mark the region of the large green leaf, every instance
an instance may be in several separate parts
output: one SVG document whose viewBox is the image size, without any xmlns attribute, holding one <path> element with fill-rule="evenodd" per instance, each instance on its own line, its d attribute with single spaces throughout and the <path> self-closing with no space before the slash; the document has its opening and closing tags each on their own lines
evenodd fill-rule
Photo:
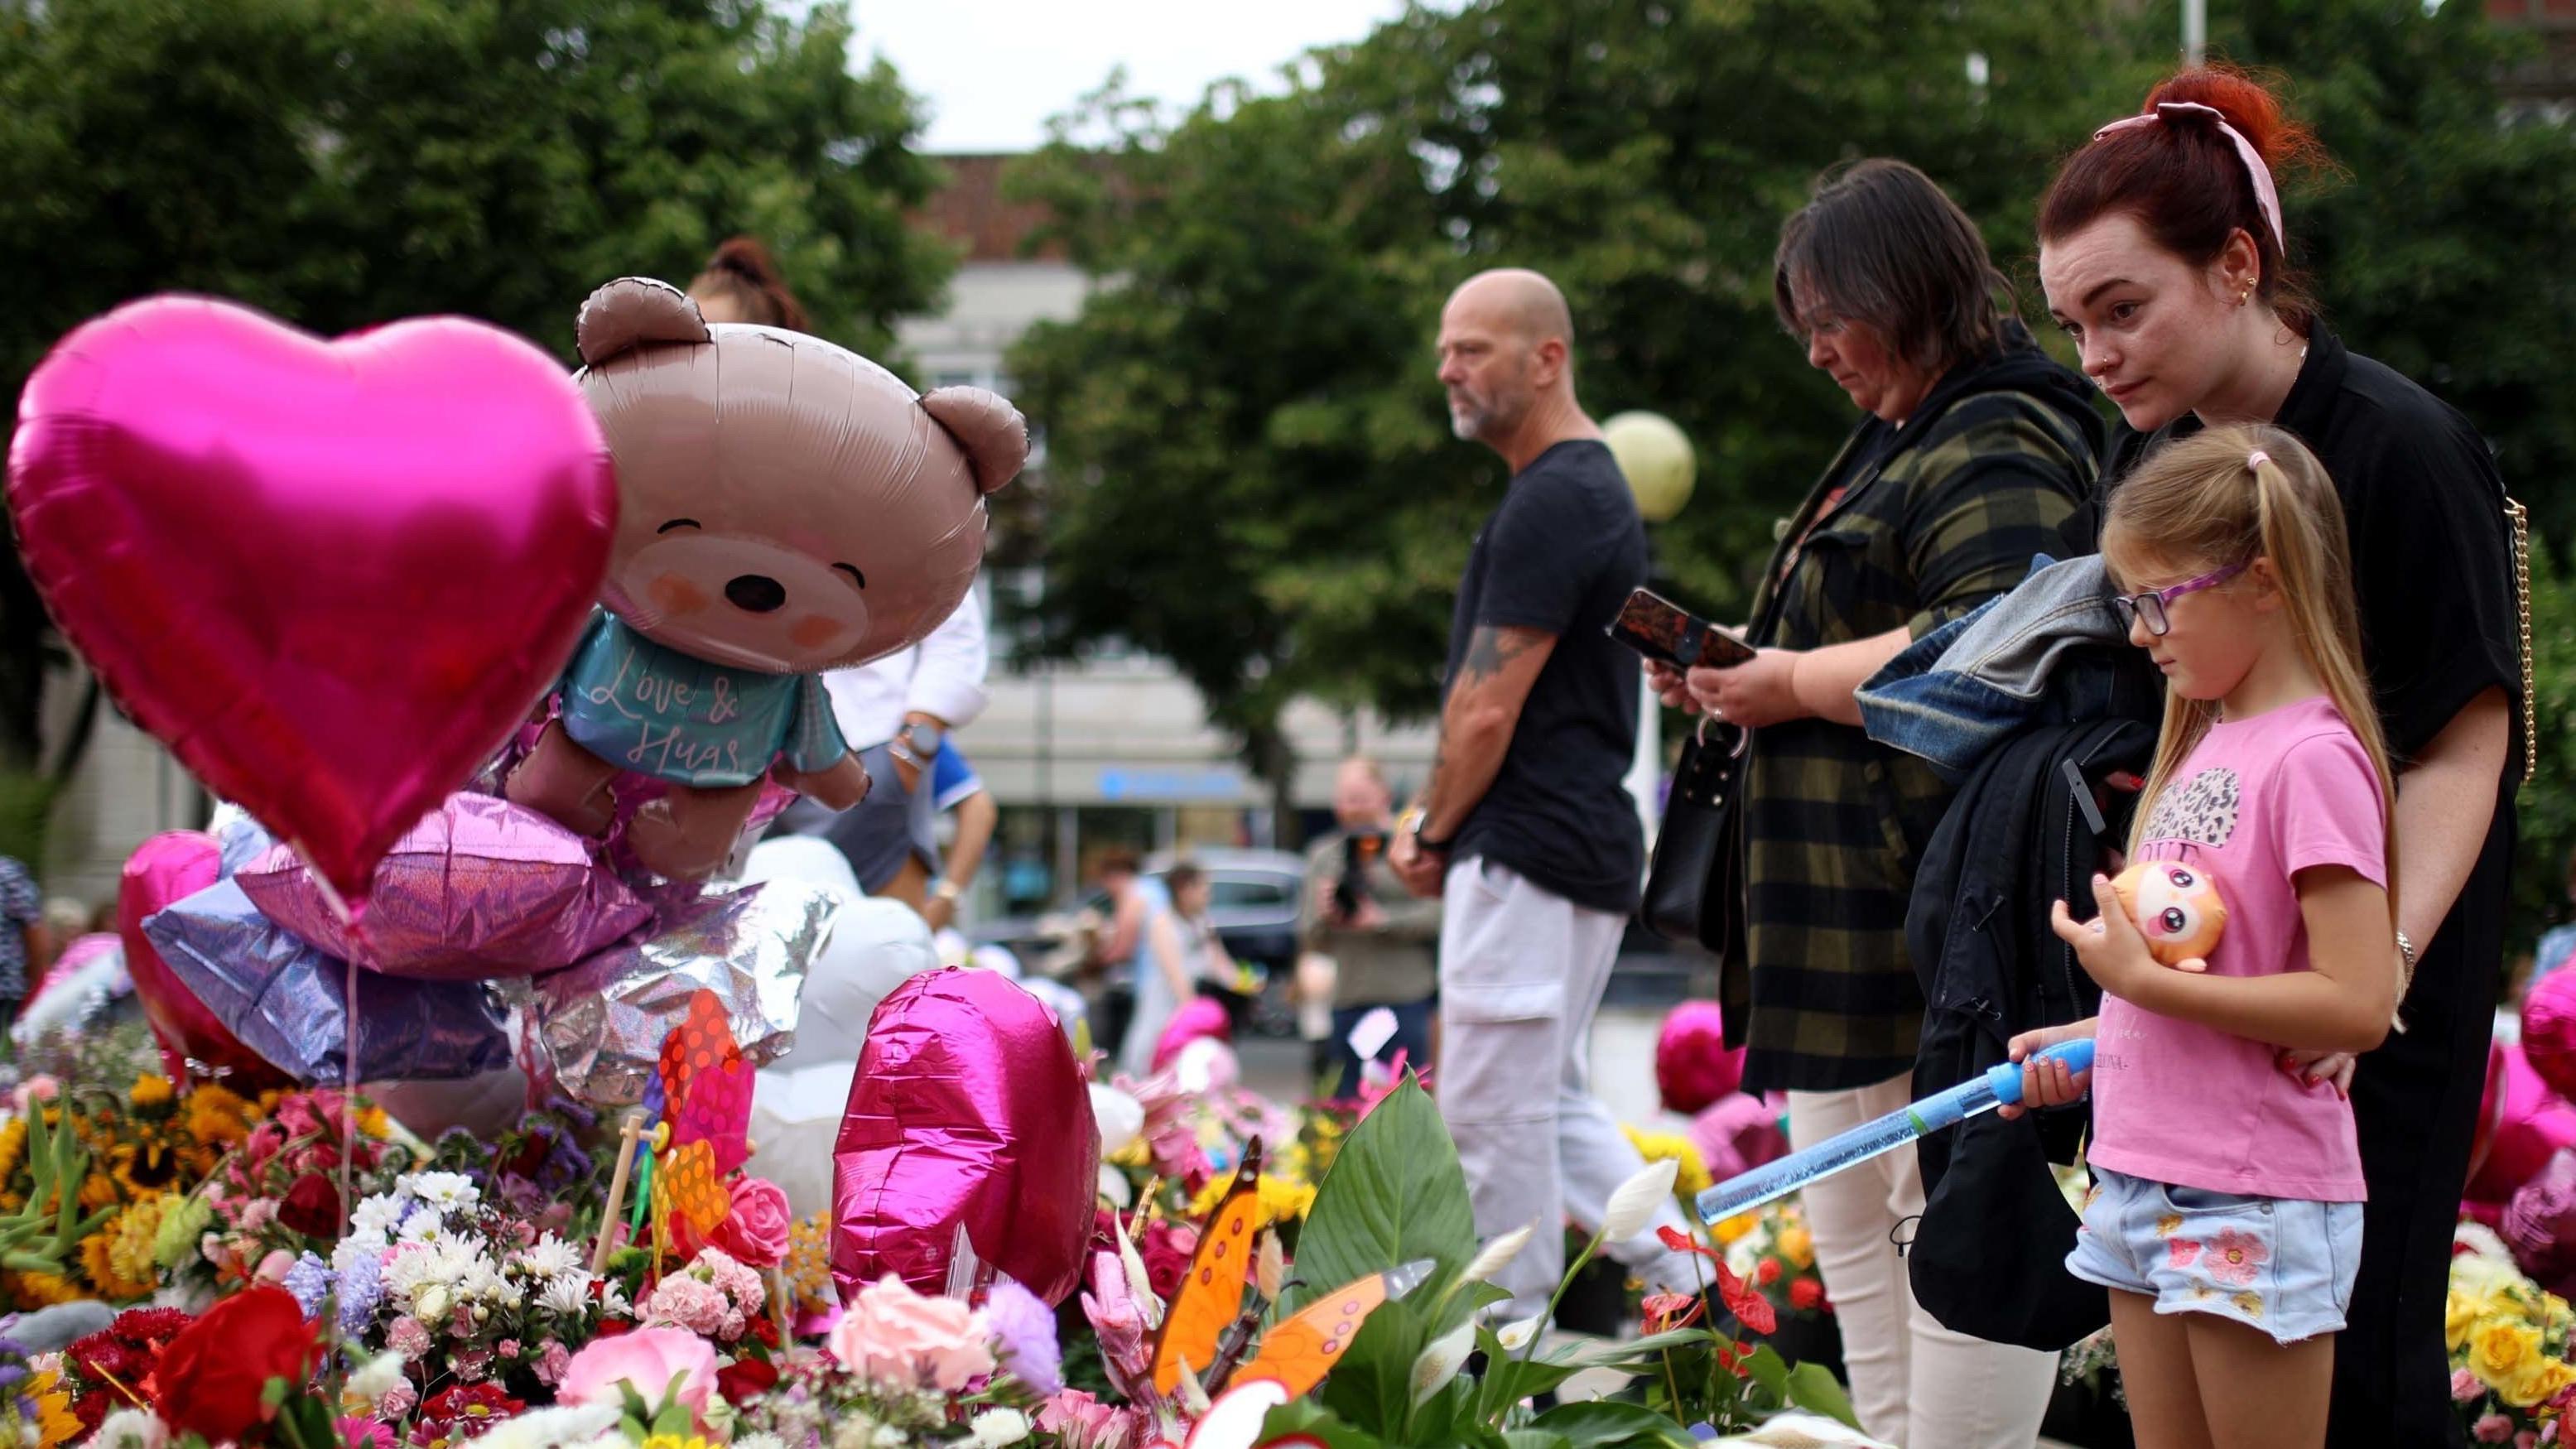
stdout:
<svg viewBox="0 0 2576 1449">
<path fill-rule="evenodd" d="M 1670 1446 L 1674 1449 L 1695 1449 L 1696 1441 L 1678 1422 L 1639 1405 L 1607 1401 L 1562 1404 L 1537 1417 L 1530 1427 L 1562 1437 L 1572 1449 L 1609 1449 L 1613 1446 Z"/>
<path fill-rule="evenodd" d="M 1789 1372 L 1787 1385 L 1789 1402 L 1797 1407 L 1833 1418 L 1855 1429 L 1861 1428 L 1846 1391 L 1829 1369 L 1818 1363 L 1804 1362 L 1793 1367 Z"/>
<path fill-rule="evenodd" d="M 1745 1370 L 1752 1380 L 1768 1393 L 1773 1404 L 1784 1406 L 1790 1402 L 1791 1388 L 1791 1371 L 1785 1359 L 1769 1344 L 1762 1344 L 1754 1349 L 1744 1362 Z"/>
<path fill-rule="evenodd" d="M 1434 1103 L 1409 1079 L 1375 1108 L 1343 1144 L 1303 1226 L 1291 1285 L 1272 1312 L 1275 1321 L 1361 1277 L 1417 1260 L 1432 1259 L 1439 1267 L 1408 1303 L 1432 1306 L 1478 1248 L 1464 1173 Z M 1455 1327 L 1472 1311 L 1472 1295 L 1463 1292 L 1450 1298 L 1432 1320 L 1431 1336 Z M 1422 1344 L 1414 1343 L 1403 1362 L 1408 1366 Z"/>
<path fill-rule="evenodd" d="M 1506 1431 L 1501 1437 L 1506 1449 L 1574 1449 L 1572 1441 L 1563 1435 L 1537 1429 L 1524 1428 Z"/>
<path fill-rule="evenodd" d="M 1265 1443 L 1290 1434 L 1300 1434 L 1313 1438 L 1331 1449 L 1384 1449 L 1382 1441 L 1342 1421 L 1324 1407 L 1310 1400 L 1299 1399 L 1275 1409 L 1264 1420 L 1261 1437 Z"/>
<path fill-rule="evenodd" d="M 1402 1301 L 1382 1304 L 1370 1317 L 1323 1384 L 1320 1393 L 1322 1404 L 1344 1420 L 1391 1443 L 1400 1442 L 1411 1411 L 1411 1368 L 1428 1340 L 1419 1317 Z"/>
</svg>

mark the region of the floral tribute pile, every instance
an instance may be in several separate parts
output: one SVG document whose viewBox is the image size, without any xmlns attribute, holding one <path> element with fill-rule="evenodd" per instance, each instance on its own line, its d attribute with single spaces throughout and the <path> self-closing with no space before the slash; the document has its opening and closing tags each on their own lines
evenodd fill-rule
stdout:
<svg viewBox="0 0 2576 1449">
<path fill-rule="evenodd" d="M 1175 1073 L 1092 1088 L 1107 1144 L 1093 1253 L 1082 1291 L 1058 1306 L 991 1274 L 939 1295 L 887 1278 L 840 1299 L 829 1269 L 825 1220 L 791 1220 L 783 1192 L 737 1167 L 715 1175 L 712 1219 L 653 1182 L 684 1168 L 674 1133 L 702 1132 L 675 1090 L 667 1122 L 631 1124 L 558 1100 L 497 1136 L 418 1137 L 370 1102 L 325 1089 L 254 1095 L 159 1076 L 148 1043 L 130 1034 L 36 1066 L 0 1096 L 0 1449 L 264 1449 L 888 1449 L 917 1445 L 1220 1449 L 1314 1442 L 1365 1449 L 1567 1441 L 1689 1445 L 1701 1434 L 1748 1428 L 1794 1405 L 1849 1421 L 1832 1377 L 1715 1330 L 1712 1317 L 1758 1332 L 1802 1306 L 1798 1229 L 1779 1212 L 1691 1247 L 1708 1270 L 1708 1297 L 1647 1305 L 1654 1334 L 1627 1344 L 1550 1348 L 1536 1318 L 1497 1324 L 1489 1278 L 1529 1235 L 1478 1242 L 1454 1151 L 1419 1086 L 1372 1084 L 1359 1100 L 1286 1109 L 1224 1080 L 1183 1082 Z M 1629 1231 L 1681 1184 L 1682 1162 L 1666 1159 L 1623 1192 L 1605 1232 Z M 1633 1383 L 1625 1401 L 1536 1406 L 1586 1368 Z M 1361 1286 L 1383 1299 L 1328 1335 L 1303 1335 Z M 1238 1259 L 1217 1251 L 1238 1230 L 1253 1247 Z"/>
</svg>

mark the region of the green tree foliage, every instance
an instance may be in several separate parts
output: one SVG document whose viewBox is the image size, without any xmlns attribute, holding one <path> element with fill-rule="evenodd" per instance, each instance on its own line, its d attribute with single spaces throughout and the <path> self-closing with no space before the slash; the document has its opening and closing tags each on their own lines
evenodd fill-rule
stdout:
<svg viewBox="0 0 2576 1449">
<path fill-rule="evenodd" d="M 913 151 L 923 117 L 888 65 L 850 71 L 848 7 L 819 5 L 801 19 L 752 0 L 0 0 L 0 274 L 12 279 L 11 305 L 0 319 L 0 386 L 12 397 L 51 342 L 86 318 L 140 295 L 175 289 L 228 295 L 327 334 L 416 314 L 459 313 L 499 322 L 569 356 L 578 302 L 598 283 L 628 273 L 687 280 L 719 239 L 741 230 L 764 235 L 827 336 L 882 353 L 897 316 L 933 310 L 952 262 L 943 245 L 904 223 L 937 184 L 936 167 Z M 33 768 L 50 631 L 12 555 L 0 567 L 0 772 Z"/>
<path fill-rule="evenodd" d="M 1475 526 L 1500 497 L 1501 464 L 1445 435 L 1429 347 L 1447 288 L 1486 265 L 1534 265 L 1564 285 L 1575 307 L 1579 389 L 1596 416 L 1638 406 L 1668 414 L 1696 441 L 1700 489 L 1681 518 L 1653 530 L 1658 573 L 1687 600 L 1725 615 L 1741 608 L 1774 532 L 1855 418 L 1772 316 L 1770 262 L 1779 224 L 1825 166 L 1878 153 L 1916 162 L 1975 215 L 2039 331 L 2051 334 L 2033 278 L 2032 216 L 2056 162 L 2173 65 L 2171 4 L 1965 5 L 1931 0 L 1474 0 L 1452 13 L 1416 8 L 1360 43 L 1310 56 L 1282 96 L 1254 99 L 1224 88 L 1177 115 L 1105 94 L 1018 174 L 1021 188 L 1057 207 L 1075 256 L 1103 282 L 1079 318 L 1033 331 L 1014 363 L 1029 407 L 1049 424 L 1055 489 L 1043 622 L 1060 652 L 1119 636 L 1175 659 L 1265 774 L 1284 767 L 1278 712 L 1298 692 L 1417 716 L 1433 707 L 1455 578 Z M 2576 136 L 2506 114 L 2494 80 L 2519 46 L 2466 3 L 2427 9 L 2413 0 L 2291 0 L 2223 10 L 2217 52 L 2278 72 L 2341 166 L 2290 190 L 2290 226 L 2326 314 L 2350 341 L 2454 399 L 2495 442 L 2512 481 L 2548 527 L 2576 460 L 2576 424 L 2561 405 L 2576 350 L 2576 283 L 2559 255 L 2565 217 L 2576 214 Z"/>
</svg>

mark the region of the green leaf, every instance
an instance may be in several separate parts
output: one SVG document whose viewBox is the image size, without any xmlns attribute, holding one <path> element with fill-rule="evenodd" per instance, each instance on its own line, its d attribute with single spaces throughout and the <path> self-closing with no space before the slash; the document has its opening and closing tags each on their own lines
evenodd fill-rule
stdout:
<svg viewBox="0 0 2576 1449">
<path fill-rule="evenodd" d="M 1300 1399 L 1276 1408 L 1265 1418 L 1261 1434 L 1262 1441 L 1267 1442 L 1289 1434 L 1302 1434 L 1318 1440 L 1330 1449 L 1385 1449 L 1381 1440 L 1344 1422 L 1324 1407 L 1310 1400 Z"/>
<path fill-rule="evenodd" d="M 1743 1364 L 1751 1379 L 1770 1395 L 1771 1403 L 1784 1406 L 1789 1402 L 1791 1376 L 1788 1364 L 1775 1349 L 1766 1343 L 1755 1348 Z"/>
<path fill-rule="evenodd" d="M 1827 1416 L 1857 1430 L 1860 1426 L 1845 1389 L 1829 1370 L 1819 1363 L 1806 1362 L 1793 1366 L 1788 1377 L 1788 1400 L 1797 1407 Z"/>
<path fill-rule="evenodd" d="M 1401 1442 L 1411 1409 L 1411 1369 L 1429 1338 L 1419 1317 L 1403 1302 L 1388 1302 L 1376 1308 L 1321 1387 L 1321 1402 L 1344 1421 L 1391 1442 Z"/>
<path fill-rule="evenodd" d="M 1424 1258 L 1438 1262 L 1438 1269 L 1408 1302 L 1438 1303 L 1450 1279 L 1471 1259 L 1478 1245 L 1465 1177 L 1435 1104 L 1410 1078 L 1371 1112 L 1342 1146 L 1302 1229 L 1293 1283 L 1272 1310 L 1273 1322 L 1364 1276 Z M 1454 1328 L 1474 1311 L 1473 1295 L 1463 1293 L 1451 1298 L 1430 1327 L 1430 1337 Z"/>
<path fill-rule="evenodd" d="M 1423 1404 L 1413 1409 L 1404 1438 L 1409 1445 L 1444 1446 L 1460 1443 L 1467 1425 L 1476 1422 L 1477 1384 L 1462 1375 L 1453 1379 Z"/>
<path fill-rule="evenodd" d="M 1564 1435 L 1533 1428 L 1507 1430 L 1500 1436 L 1507 1449 L 1573 1449 L 1573 1442 Z"/>
<path fill-rule="evenodd" d="M 1596 1446 L 1658 1445 L 1681 1449 L 1696 1449 L 1696 1441 L 1678 1422 L 1639 1405 L 1607 1401 L 1562 1404 L 1537 1417 L 1530 1427 L 1561 1437 L 1571 1449 L 1592 1449 Z"/>
</svg>

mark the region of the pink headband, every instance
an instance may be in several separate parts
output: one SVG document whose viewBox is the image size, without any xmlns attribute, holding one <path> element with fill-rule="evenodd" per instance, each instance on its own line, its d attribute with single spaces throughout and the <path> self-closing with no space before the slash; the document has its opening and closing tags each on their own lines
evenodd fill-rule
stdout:
<svg viewBox="0 0 2576 1449">
<path fill-rule="evenodd" d="M 2246 166 L 2261 211 L 2273 233 L 2277 246 L 2286 254 L 2286 242 L 2278 196 L 2271 175 L 2251 142 L 2216 109 L 2198 102 L 2159 102 L 2154 111 L 2109 123 L 2096 131 L 2095 138 L 2188 114 L 2206 115 L 2232 144 Z"/>
</svg>

